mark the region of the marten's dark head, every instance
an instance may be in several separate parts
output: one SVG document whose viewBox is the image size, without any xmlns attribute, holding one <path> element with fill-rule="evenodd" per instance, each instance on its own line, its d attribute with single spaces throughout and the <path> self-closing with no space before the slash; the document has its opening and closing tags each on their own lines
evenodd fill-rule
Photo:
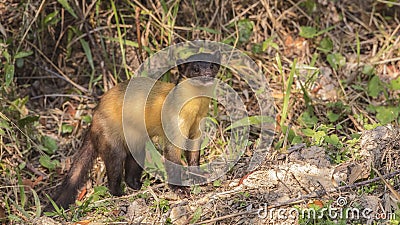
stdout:
<svg viewBox="0 0 400 225">
<path fill-rule="evenodd" d="M 214 79 L 218 73 L 220 67 L 219 63 L 221 62 L 221 56 L 219 51 L 214 52 L 213 54 L 209 53 L 201 53 L 191 56 L 182 62 L 184 63 L 178 66 L 179 72 L 179 76 L 185 78 L 194 78 L 193 80 L 201 85 L 208 85 L 213 83 Z"/>
</svg>

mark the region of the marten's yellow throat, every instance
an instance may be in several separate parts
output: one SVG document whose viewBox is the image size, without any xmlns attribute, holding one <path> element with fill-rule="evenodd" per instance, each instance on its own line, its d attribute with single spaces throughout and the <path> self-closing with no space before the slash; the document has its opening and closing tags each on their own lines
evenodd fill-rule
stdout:
<svg viewBox="0 0 400 225">
<path fill-rule="evenodd" d="M 162 123 L 169 120 L 161 117 L 174 117 L 173 110 L 169 111 L 168 108 L 172 109 L 181 104 L 181 100 L 213 88 L 213 81 L 219 70 L 219 64 L 210 62 L 220 62 L 220 52 L 211 53 L 202 53 L 194 55 L 188 58 L 191 62 L 185 63 L 178 66 L 180 78 L 191 80 L 178 85 L 159 81 L 155 82 L 149 78 L 133 78 L 134 89 L 124 101 L 124 97 L 128 86 L 128 82 L 120 83 L 111 89 L 103 96 L 94 113 L 92 123 L 86 135 L 81 148 L 76 153 L 73 158 L 73 163 L 70 170 L 53 198 L 58 206 L 65 208 L 74 202 L 80 188 L 85 184 L 96 157 L 100 156 L 105 164 L 110 194 L 117 196 L 123 195 L 122 185 L 123 177 L 128 186 L 134 189 L 141 189 L 141 178 L 145 157 L 145 145 L 149 137 L 157 136 L 164 139 L 164 147 L 163 152 L 165 159 L 178 165 L 182 164 L 181 157 L 182 150 L 185 156 L 188 166 L 199 166 L 200 149 L 200 141 L 191 141 L 185 144 L 183 139 L 177 139 L 178 145 L 174 145 L 166 137 Z M 202 96 L 191 99 L 184 104 L 179 112 L 179 124 L 168 125 L 168 132 L 181 134 L 190 140 L 198 140 L 201 135 L 199 126 L 201 120 L 208 114 L 210 98 Z M 166 164 L 165 166 L 169 182 L 173 179 L 174 183 L 178 183 L 181 176 L 180 171 Z M 122 123 L 123 113 L 123 108 L 132 115 L 124 116 L 124 128 Z M 125 139 L 124 131 L 129 142 L 130 150 Z M 164 103 L 167 110 L 162 112 Z M 170 123 L 176 123 L 176 120 L 170 120 Z M 130 149 L 134 153 L 135 157 L 131 155 Z M 140 126 L 145 120 L 145 125 Z"/>
</svg>

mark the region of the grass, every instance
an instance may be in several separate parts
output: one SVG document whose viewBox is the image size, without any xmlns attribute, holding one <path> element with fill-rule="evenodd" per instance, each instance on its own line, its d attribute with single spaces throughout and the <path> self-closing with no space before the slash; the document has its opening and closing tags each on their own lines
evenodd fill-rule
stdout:
<svg viewBox="0 0 400 225">
<path fill-rule="evenodd" d="M 394 1 L 370 1 L 361 6 L 349 0 L 324 2 L 313 0 L 289 1 L 211 1 L 207 3 L 192 1 L 154 1 L 145 4 L 135 0 L 119 1 L 82 1 L 78 3 L 64 0 L 31 2 L 11 0 L 0 2 L 0 174 L 0 221 L 11 224 L 27 223 L 42 215 L 42 207 L 49 202 L 46 197 L 61 180 L 71 155 L 79 147 L 82 134 L 90 124 L 90 116 L 100 96 L 117 83 L 131 78 L 143 59 L 178 41 L 202 39 L 222 42 L 234 46 L 248 54 L 262 70 L 274 99 L 278 125 L 271 153 L 266 164 L 278 163 L 276 152 L 286 152 L 297 144 L 323 147 L 334 165 L 358 161 L 360 150 L 359 137 L 364 132 L 389 123 L 397 127 L 400 122 L 400 68 L 399 5 Z M 147 186 L 138 193 L 128 190 L 128 195 L 119 199 L 111 198 L 104 189 L 104 169 L 100 164 L 92 173 L 93 180 L 86 186 L 89 192 L 76 208 L 66 211 L 59 210 L 52 218 L 58 221 L 78 221 L 88 218 L 93 221 L 124 222 L 115 212 L 139 198 L 143 198 L 153 216 L 151 222 L 166 221 L 174 202 L 165 199 L 166 187 L 153 177 L 146 177 Z M 248 197 L 239 196 L 240 204 L 224 200 L 214 205 L 220 211 L 214 212 L 203 205 L 196 205 L 196 201 L 188 200 L 194 210 L 191 219 L 194 223 L 224 215 L 234 214 L 253 202 L 262 202 L 253 189 Z M 218 186 L 202 186 L 195 197 L 198 200 L 211 193 L 223 192 L 230 189 L 229 183 L 244 177 L 248 173 L 243 169 L 251 155 L 249 148 L 257 144 L 257 135 L 251 134 L 251 145 L 244 147 L 244 155 L 234 169 L 227 174 Z M 248 92 L 238 74 L 228 71 L 223 74 L 224 81 L 240 93 L 248 109 L 252 132 L 258 129 L 255 119 L 260 111 L 252 93 Z M 217 114 L 216 135 L 211 152 L 204 151 L 204 160 L 222 153 L 227 144 L 230 122 Z M 377 169 L 383 174 L 399 170 L 400 166 L 397 158 L 385 158 Z M 382 197 L 384 184 L 376 184 L 369 194 Z M 223 116 L 225 108 L 214 103 L 214 111 Z M 399 190 L 399 179 L 395 178 L 388 181 Z M 221 221 L 228 224 L 238 222 L 232 217 Z M 171 80 L 176 78 L 172 70 Z M 393 223 L 400 222 L 397 216 Z M 235 204 L 232 210 L 228 204 Z"/>
</svg>

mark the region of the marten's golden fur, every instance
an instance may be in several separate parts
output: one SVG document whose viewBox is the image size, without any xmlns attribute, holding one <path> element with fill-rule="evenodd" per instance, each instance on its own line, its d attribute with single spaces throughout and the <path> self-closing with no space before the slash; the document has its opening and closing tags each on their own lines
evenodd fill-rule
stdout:
<svg viewBox="0 0 400 225">
<path fill-rule="evenodd" d="M 176 86 L 173 84 L 159 81 L 155 82 L 149 78 L 133 78 L 132 83 L 133 87 L 128 87 L 128 81 L 118 84 L 104 95 L 94 113 L 91 126 L 83 142 L 82 146 L 74 156 L 71 168 L 53 199 L 60 206 L 64 208 L 75 201 L 78 191 L 88 178 L 88 171 L 92 168 L 95 158 L 99 155 L 105 164 L 108 180 L 109 190 L 112 195 L 119 196 L 123 194 L 121 185 L 123 174 L 125 174 L 125 181 L 128 186 L 134 189 L 141 189 L 141 177 L 145 154 L 145 144 L 149 137 L 157 136 L 165 140 L 164 158 L 174 163 L 181 165 L 181 149 L 173 144 L 166 138 L 161 119 L 162 107 L 166 107 L 167 117 L 174 115 L 168 115 L 168 110 L 173 109 L 180 100 L 203 94 L 214 86 L 208 84 L 218 73 L 219 65 L 211 62 L 187 62 L 179 66 L 179 74 L 184 78 L 200 78 L 192 82 L 188 81 Z M 192 140 L 200 137 L 199 123 L 208 113 L 210 98 L 204 96 L 191 99 L 184 104 L 179 113 L 179 131 L 173 129 L 172 133 L 179 133 Z M 199 141 L 188 145 L 181 143 L 188 148 L 196 151 L 184 151 L 188 165 L 193 166 L 199 165 Z M 166 170 L 169 181 L 179 182 L 181 173 L 172 167 L 166 165 Z M 188 59 L 206 60 L 211 57 L 215 61 L 220 62 L 220 54 L 217 52 L 213 54 L 200 53 Z M 130 150 L 136 153 L 134 159 L 127 146 L 133 146 Z M 167 95 L 170 94 L 170 101 L 166 103 Z M 126 89 L 130 92 L 125 96 Z M 177 138 L 178 143 L 183 139 Z M 124 130 L 127 137 L 125 141 Z M 123 127 L 123 122 L 128 125 Z M 123 118 L 123 112 L 127 114 Z M 175 119 L 170 121 L 174 124 Z M 149 95 L 146 93 L 151 89 Z M 122 111 L 125 106 L 125 112 Z"/>
</svg>

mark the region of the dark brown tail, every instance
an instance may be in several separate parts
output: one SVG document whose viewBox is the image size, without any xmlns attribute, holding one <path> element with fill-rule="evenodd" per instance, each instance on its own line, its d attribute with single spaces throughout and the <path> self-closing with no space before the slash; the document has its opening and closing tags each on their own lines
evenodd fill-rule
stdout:
<svg viewBox="0 0 400 225">
<path fill-rule="evenodd" d="M 87 182 L 89 170 L 93 167 L 93 163 L 96 158 L 98 154 L 95 148 L 94 148 L 91 136 L 91 132 L 89 131 L 86 136 L 83 143 L 82 147 L 77 151 L 73 158 L 73 162 L 71 167 L 69 171 L 64 180 L 57 190 L 55 195 L 52 197 L 56 204 L 66 209 L 68 208 L 70 204 L 74 203 L 78 193 L 79 189 Z M 53 208 L 50 203 L 47 209 L 51 209 L 49 211 Z"/>
</svg>

